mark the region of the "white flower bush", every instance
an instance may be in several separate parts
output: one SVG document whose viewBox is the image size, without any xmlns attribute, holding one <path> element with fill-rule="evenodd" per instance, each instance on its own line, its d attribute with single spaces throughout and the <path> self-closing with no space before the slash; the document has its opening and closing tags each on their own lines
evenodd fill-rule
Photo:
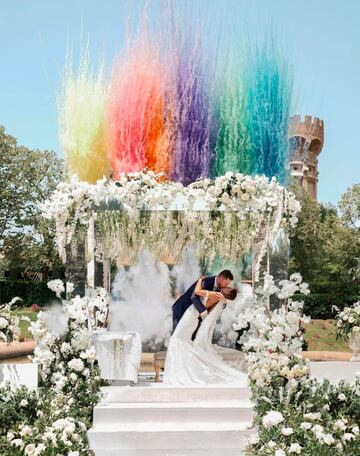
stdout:
<svg viewBox="0 0 360 456">
<path fill-rule="evenodd" d="M 197 239 L 198 254 L 212 261 L 220 248 L 223 257 L 234 260 L 249 250 L 252 240 L 263 234 L 261 254 L 258 259 L 259 266 L 266 245 L 273 240 L 280 227 L 296 224 L 300 205 L 293 194 L 280 185 L 275 178 L 270 180 L 263 176 L 246 176 L 242 174 L 229 172 L 213 180 L 206 178 L 195 182 L 185 187 L 180 183 L 163 181 L 161 175 L 149 171 L 124 174 L 115 182 L 102 179 L 93 185 L 81 181 L 75 176 L 68 182 L 60 183 L 50 199 L 42 205 L 43 217 L 55 220 L 57 233 L 56 239 L 60 255 L 65 259 L 67 245 L 71 243 L 76 234 L 87 228 L 91 220 L 95 219 L 96 233 L 99 244 L 99 253 L 109 257 L 122 255 L 134 262 L 137 254 L 145 245 L 155 257 L 164 255 L 164 252 L 172 252 L 178 258 L 188 238 Z"/>
<path fill-rule="evenodd" d="M 341 382 L 335 386 L 326 381 L 320 381 L 310 378 L 308 364 L 301 355 L 302 339 L 301 325 L 309 321 L 302 313 L 303 303 L 291 299 L 298 292 L 305 294 L 309 292 L 307 284 L 303 283 L 300 274 L 294 274 L 288 279 L 276 283 L 271 275 L 265 275 L 263 285 L 257 289 L 252 308 L 239 317 L 234 329 L 251 327 L 242 337 L 241 342 L 246 353 L 255 411 L 254 425 L 259 433 L 249 443 L 247 454 L 251 456 L 283 456 L 300 454 L 321 456 L 358 455 L 360 446 L 359 424 L 360 420 L 360 377 L 351 385 Z M 281 308 L 270 312 L 269 303 L 271 296 L 275 296 L 280 300 Z"/>
<path fill-rule="evenodd" d="M 21 332 L 20 327 L 20 321 L 25 321 L 30 322 L 29 318 L 25 317 L 19 317 L 14 314 L 11 309 L 14 304 L 21 299 L 17 297 L 11 300 L 11 302 L 0 306 L 0 342 L 5 342 L 9 344 L 18 340 Z"/>
<path fill-rule="evenodd" d="M 61 319 L 65 324 L 62 330 L 58 331 L 60 313 L 58 307 L 54 306 L 54 311 L 50 310 L 39 312 L 37 320 L 29 326 L 36 343 L 33 360 L 40 364 L 42 383 L 37 393 L 32 392 L 23 387 L 13 392 L 8 385 L 0 389 L 0 447 L 2 456 L 29 455 L 91 455 L 85 431 L 91 426 L 93 406 L 100 400 L 100 379 L 95 350 L 91 345 L 91 336 L 97 329 L 100 322 L 104 320 L 108 306 L 108 296 L 106 290 L 100 288 L 95 290 L 88 296 L 82 298 L 78 296 L 62 302 Z M 59 298 L 65 290 L 64 286 L 57 281 L 49 284 Z"/>
<path fill-rule="evenodd" d="M 335 305 L 334 307 L 337 311 L 336 319 L 337 321 L 337 334 L 340 338 L 347 339 L 353 336 L 360 336 L 360 301 L 355 303 L 350 307 L 345 307 L 341 312 Z"/>
</svg>

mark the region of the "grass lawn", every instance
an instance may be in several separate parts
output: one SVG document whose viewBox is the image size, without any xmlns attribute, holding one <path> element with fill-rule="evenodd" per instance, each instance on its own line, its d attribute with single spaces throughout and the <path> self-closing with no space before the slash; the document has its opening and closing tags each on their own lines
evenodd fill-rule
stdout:
<svg viewBox="0 0 360 456">
<path fill-rule="evenodd" d="M 336 329 L 334 320 L 312 320 L 309 324 L 305 325 L 305 339 L 308 343 L 308 351 L 337 351 L 350 352 L 347 342 L 336 339 Z M 24 309 L 15 310 L 14 313 L 19 316 L 24 316 L 29 317 L 32 321 L 36 321 L 37 314 L 28 308 L 22 308 Z M 26 338 L 32 338 L 32 337 L 28 330 L 28 322 L 21 322 L 21 337 Z"/>
<path fill-rule="evenodd" d="M 23 309 L 14 310 L 13 313 L 18 316 L 23 316 L 28 317 L 31 321 L 35 321 L 37 317 L 37 313 L 30 310 L 32 309 L 28 308 L 21 308 Z M 23 338 L 32 338 L 32 336 L 28 329 L 29 323 L 25 321 L 21 321 L 20 324 L 21 333 L 20 337 Z"/>
<path fill-rule="evenodd" d="M 351 351 L 348 346 L 348 342 L 336 339 L 336 324 L 335 320 L 318 320 L 314 319 L 308 324 L 304 325 L 305 329 L 305 333 L 304 335 L 305 339 L 308 343 L 308 351 L 336 351 L 349 352 Z"/>
</svg>

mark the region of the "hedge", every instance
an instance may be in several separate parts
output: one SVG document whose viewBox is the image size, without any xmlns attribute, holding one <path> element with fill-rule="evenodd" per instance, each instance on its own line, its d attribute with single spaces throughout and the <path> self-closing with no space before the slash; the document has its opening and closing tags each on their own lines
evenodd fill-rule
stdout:
<svg viewBox="0 0 360 456">
<path fill-rule="evenodd" d="M 350 283 L 345 281 L 341 282 L 332 281 L 328 282 L 319 282 L 309 283 L 309 287 L 312 294 L 318 294 L 339 295 L 360 296 L 360 283 L 353 283 L 355 282 Z"/>
<path fill-rule="evenodd" d="M 334 318 L 336 312 L 332 310 L 332 306 L 337 306 L 341 310 L 346 306 L 350 306 L 356 302 L 360 300 L 360 295 L 353 295 L 345 294 L 341 295 L 326 293 L 312 293 L 308 295 L 297 294 L 293 296 L 294 300 L 304 300 L 304 313 L 312 318 L 317 319 L 330 319 Z"/>
<path fill-rule="evenodd" d="M 10 302 L 15 296 L 20 297 L 23 301 L 17 302 L 17 306 L 26 307 L 36 304 L 40 306 L 43 306 L 56 299 L 54 294 L 47 286 L 46 282 L 21 281 L 19 280 L 4 280 L 0 282 L 0 303 L 3 304 Z"/>
</svg>

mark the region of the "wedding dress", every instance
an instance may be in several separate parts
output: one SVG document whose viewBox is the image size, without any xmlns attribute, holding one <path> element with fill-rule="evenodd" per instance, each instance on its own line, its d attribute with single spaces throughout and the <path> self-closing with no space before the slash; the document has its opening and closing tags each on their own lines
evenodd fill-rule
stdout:
<svg viewBox="0 0 360 456">
<path fill-rule="evenodd" d="M 247 386 L 247 375 L 239 370 L 234 368 L 224 360 L 221 354 L 224 350 L 230 350 L 212 345 L 212 337 L 216 324 L 218 318 L 222 311 L 223 306 L 219 303 L 215 307 L 203 321 L 196 338 L 194 342 L 190 339 L 197 326 L 198 322 L 197 318 L 199 314 L 193 305 L 188 308 L 184 314 L 169 341 L 165 364 L 163 383 L 178 385 L 226 383 L 235 383 L 240 386 Z"/>
</svg>

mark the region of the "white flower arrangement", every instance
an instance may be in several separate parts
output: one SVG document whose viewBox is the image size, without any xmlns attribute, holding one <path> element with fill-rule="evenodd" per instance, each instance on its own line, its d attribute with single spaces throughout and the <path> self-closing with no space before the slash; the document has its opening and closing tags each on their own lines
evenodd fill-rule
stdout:
<svg viewBox="0 0 360 456">
<path fill-rule="evenodd" d="M 353 336 L 360 336 L 360 301 L 355 303 L 351 307 L 347 306 L 341 311 L 335 306 L 334 307 L 337 311 L 336 319 L 337 321 L 337 334 L 339 338 L 346 339 Z"/>
<path fill-rule="evenodd" d="M 292 300 L 294 293 L 310 293 L 307 284 L 303 283 L 301 275 L 296 273 L 288 279 L 276 283 L 271 275 L 265 275 L 263 283 L 256 291 L 252 309 L 239 316 L 235 328 L 246 328 L 250 322 L 250 328 L 242 337 L 241 342 L 245 350 L 252 391 L 252 399 L 255 404 L 255 422 L 258 432 L 257 438 L 248 443 L 247 455 L 252 456 L 314 454 L 318 456 L 357 454 L 360 443 L 359 428 L 358 424 L 360 417 L 360 375 L 352 386 L 343 382 L 333 386 L 329 381 L 320 381 L 310 378 L 308 364 L 301 355 L 302 339 L 301 324 L 309 321 L 302 313 L 303 303 Z M 269 297 L 275 295 L 280 300 L 281 308 L 271 312 L 269 308 Z M 351 408 L 347 399 L 351 397 Z"/>
<path fill-rule="evenodd" d="M 14 314 L 11 309 L 14 304 L 21 299 L 18 297 L 16 297 L 11 300 L 11 302 L 0 306 L 0 340 L 9 344 L 18 340 L 21 332 L 20 327 L 20 321 L 29 321 L 28 317 L 19 317 Z"/>
<path fill-rule="evenodd" d="M 179 183 L 160 180 L 162 176 L 149 171 L 124 174 L 115 182 L 102 179 L 93 185 L 80 181 L 74 175 L 69 182 L 60 183 L 50 199 L 41 206 L 44 218 L 56 220 L 57 244 L 61 257 L 65 260 L 67 246 L 81 227 L 86 229 L 95 211 L 99 253 L 108 256 L 130 255 L 132 262 L 145 242 L 155 256 L 169 251 L 178 257 L 189 236 L 197 241 L 199 255 L 211 261 L 219 250 L 225 258 L 234 259 L 249 251 L 252 241 L 261 233 L 265 233 L 262 252 L 258 259 L 258 266 L 267 244 L 271 243 L 281 226 L 296 225 L 300 204 L 293 195 L 279 184 L 274 177 L 271 181 L 264 176 L 246 176 L 239 173 L 229 173 L 211 180 L 207 178 L 195 182 L 185 187 Z M 149 211 L 151 214 L 141 214 L 141 210 Z"/>
<path fill-rule="evenodd" d="M 61 279 L 57 279 L 49 281 L 47 283 L 48 288 L 53 291 L 56 295 L 57 297 L 61 299 L 61 294 L 66 291 L 65 290 L 64 284 Z"/>
</svg>

